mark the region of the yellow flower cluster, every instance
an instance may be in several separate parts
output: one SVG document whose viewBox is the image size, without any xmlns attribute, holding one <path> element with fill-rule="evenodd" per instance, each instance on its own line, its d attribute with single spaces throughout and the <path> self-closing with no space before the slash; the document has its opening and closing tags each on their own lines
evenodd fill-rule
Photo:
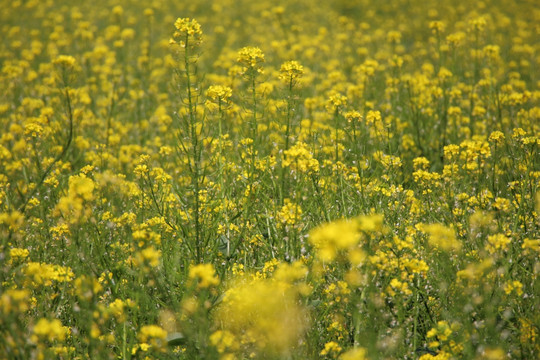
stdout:
<svg viewBox="0 0 540 360">
<path fill-rule="evenodd" d="M 168 40 L 170 45 L 178 45 L 185 50 L 187 45 L 190 49 L 200 45 L 202 42 L 202 36 L 203 34 L 201 25 L 195 19 L 187 18 L 178 18 L 174 23 L 175 30 L 172 37 Z"/>
<path fill-rule="evenodd" d="M 26 312 L 29 308 L 30 291 L 26 289 L 21 290 L 15 289 L 7 289 L 0 297 L 0 306 L 1 312 L 5 315 L 16 313 L 22 313 Z"/>
<path fill-rule="evenodd" d="M 74 175 L 69 178 L 69 185 L 68 192 L 66 196 L 61 197 L 55 209 L 56 213 L 64 217 L 67 222 L 73 224 L 86 221 L 90 217 L 92 210 L 88 203 L 94 199 L 94 195 L 93 193 L 95 186 L 93 180 L 82 174 L 80 175 Z"/>
<path fill-rule="evenodd" d="M 312 153 L 308 149 L 306 143 L 299 142 L 284 152 L 283 166 L 288 167 L 292 170 L 303 173 L 310 172 L 317 172 L 319 169 L 319 162 L 315 159 L 313 157 Z"/>
<path fill-rule="evenodd" d="M 215 273 L 215 270 L 212 264 L 197 264 L 199 265 L 194 265 L 190 267 L 189 271 L 188 278 L 196 282 L 198 288 L 207 288 L 215 286 L 219 284 L 219 279 Z"/>
<path fill-rule="evenodd" d="M 231 88 L 227 86 L 217 85 L 213 85 L 208 88 L 207 93 L 206 92 L 207 97 L 216 102 L 228 102 L 232 95 L 232 90 Z"/>
<path fill-rule="evenodd" d="M 280 73 L 279 77 L 284 83 L 292 88 L 296 84 L 297 80 L 301 78 L 304 73 L 304 69 L 302 65 L 296 61 L 289 61 L 282 64 L 280 68 Z"/>
<path fill-rule="evenodd" d="M 491 0 L 332 1 L 297 0 L 280 2 L 239 0 L 145 2 L 117 0 L 112 4 L 87 2 L 6 0 L 0 12 L 0 89 L 0 345 L 1 359 L 142 358 L 221 359 L 362 359 L 373 358 L 468 359 L 537 358 L 540 319 L 534 310 L 540 266 L 540 137 L 538 11 L 530 1 Z"/>
<path fill-rule="evenodd" d="M 302 216 L 302 211 L 301 207 L 297 204 L 293 203 L 290 199 L 285 199 L 285 202 L 280 211 L 278 215 L 279 222 L 285 225 L 289 225 L 293 226 L 301 220 Z"/>
<path fill-rule="evenodd" d="M 73 56 L 67 55 L 59 55 L 55 60 L 54 58 L 53 63 L 58 66 L 66 68 L 73 68 L 76 64 L 76 60 Z"/>
<path fill-rule="evenodd" d="M 141 266 L 143 267 L 148 266 L 152 268 L 158 267 L 161 259 L 161 250 L 156 250 L 154 246 L 149 246 L 137 252 L 133 260 L 133 264 L 136 266 Z"/>
<path fill-rule="evenodd" d="M 446 251 L 457 251 L 461 249 L 461 244 L 457 238 L 454 229 L 448 227 L 441 224 L 431 224 L 429 225 L 424 225 L 420 226 L 421 230 L 428 234 L 428 241 L 430 245 L 436 249 L 440 249 Z"/>
<path fill-rule="evenodd" d="M 49 286 L 53 284 L 53 282 L 69 282 L 74 278 L 74 274 L 71 268 L 58 265 L 54 265 L 45 263 L 31 262 L 25 264 L 23 271 L 32 286 L 38 286 L 40 285 Z"/>
<path fill-rule="evenodd" d="M 364 260 L 366 256 L 364 252 L 358 245 L 363 245 L 359 243 L 364 238 L 364 234 L 367 234 L 383 230 L 382 221 L 382 216 L 378 215 L 372 215 L 370 216 L 362 216 L 349 220 L 338 220 L 330 223 L 324 224 L 312 230 L 309 235 L 310 242 L 314 245 L 317 250 L 317 256 L 321 261 L 328 262 L 334 261 L 341 252 L 347 252 L 350 262 L 355 265 L 360 265 Z"/>
<path fill-rule="evenodd" d="M 327 101 L 327 103 L 326 107 L 328 111 L 333 113 L 341 111 L 347 104 L 348 98 L 345 96 L 339 93 L 335 92 L 331 93 Z"/>
<path fill-rule="evenodd" d="M 32 340 L 36 343 L 40 342 L 45 340 L 50 342 L 57 341 L 64 341 L 66 337 L 69 333 L 69 329 L 62 325 L 61 321 L 57 319 L 49 320 L 45 318 L 40 318 L 34 326 L 33 331 Z"/>
<path fill-rule="evenodd" d="M 217 316 L 226 330 L 235 336 L 241 344 L 253 344 L 260 352 L 285 354 L 299 339 L 302 334 L 305 324 L 301 309 L 295 300 L 295 295 L 282 284 L 268 280 L 255 280 L 247 283 L 240 282 L 232 286 L 226 293 L 222 304 L 219 308 Z"/>
<path fill-rule="evenodd" d="M 202 29 L 200 24 L 195 19 L 185 18 L 179 18 L 175 21 L 174 26 L 176 30 L 173 36 L 173 42 L 180 40 L 184 40 L 190 37 L 200 37 L 202 34 Z"/>
<path fill-rule="evenodd" d="M 141 344 L 146 344 L 155 348 L 159 348 L 164 346 L 167 335 L 167 333 L 164 329 L 157 325 L 146 325 L 141 327 L 138 334 L 138 338 Z"/>
<path fill-rule="evenodd" d="M 263 73 L 262 65 L 261 64 L 265 62 L 265 57 L 261 49 L 257 47 L 245 47 L 238 51 L 237 62 L 244 67 L 243 68 L 242 73 Z"/>
</svg>

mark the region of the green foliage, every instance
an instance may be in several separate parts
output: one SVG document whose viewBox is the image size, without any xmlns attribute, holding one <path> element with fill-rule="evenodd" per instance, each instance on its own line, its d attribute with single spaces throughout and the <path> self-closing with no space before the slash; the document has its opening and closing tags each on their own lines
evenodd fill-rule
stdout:
<svg viewBox="0 0 540 360">
<path fill-rule="evenodd" d="M 538 12 L 533 5 L 508 0 L 464 1 L 287 1 L 281 5 L 268 1 L 102 1 L 79 4 L 56 1 L 11 1 L 1 12 L 0 79 L 0 184 L 0 353 L 7 359 L 370 359 L 530 359 L 539 353 L 540 146 Z"/>
</svg>

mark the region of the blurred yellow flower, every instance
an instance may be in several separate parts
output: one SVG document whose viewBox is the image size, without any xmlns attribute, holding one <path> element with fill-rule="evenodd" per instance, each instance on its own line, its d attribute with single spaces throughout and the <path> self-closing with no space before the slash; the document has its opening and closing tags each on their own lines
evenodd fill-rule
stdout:
<svg viewBox="0 0 540 360">
<path fill-rule="evenodd" d="M 222 330 L 231 334 L 244 346 L 251 344 L 258 351 L 265 354 L 272 354 L 285 356 L 300 339 L 307 325 L 307 320 L 303 310 L 298 304 L 294 290 L 286 283 L 269 279 L 240 279 L 232 283 L 224 295 L 223 300 L 216 312 L 216 320 Z"/>
<path fill-rule="evenodd" d="M 215 273 L 215 270 L 212 264 L 199 264 L 190 266 L 188 278 L 196 282 L 197 284 L 197 288 L 208 288 L 219 284 L 219 279 Z"/>
<path fill-rule="evenodd" d="M 317 256 L 323 261 L 334 261 L 339 251 L 350 249 L 357 245 L 361 237 L 359 232 L 357 223 L 351 220 L 339 220 L 330 223 L 324 224 L 312 230 L 309 235 L 310 242 L 314 245 L 317 250 Z"/>
<path fill-rule="evenodd" d="M 421 226 L 422 231 L 426 232 L 428 235 L 428 242 L 432 247 L 446 251 L 458 251 L 461 247 L 461 243 L 457 240 L 455 230 L 442 224 L 432 224 Z"/>
<path fill-rule="evenodd" d="M 45 340 L 52 342 L 55 341 L 64 341 L 69 332 L 68 328 L 62 325 L 61 321 L 57 319 L 49 320 L 45 318 L 40 318 L 34 326 L 33 330 L 32 341 L 36 343 Z"/>
</svg>

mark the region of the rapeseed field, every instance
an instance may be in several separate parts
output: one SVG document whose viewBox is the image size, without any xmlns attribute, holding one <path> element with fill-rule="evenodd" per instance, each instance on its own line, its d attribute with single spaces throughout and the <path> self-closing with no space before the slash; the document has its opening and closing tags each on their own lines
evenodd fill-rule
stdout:
<svg viewBox="0 0 540 360">
<path fill-rule="evenodd" d="M 201 0 L 107 1 L 17 0 L 3 3 L 0 18 L 0 359 L 373 359 L 536 359 L 540 351 L 540 24 L 540 8 L 532 1 L 495 0 L 295 1 Z"/>
</svg>

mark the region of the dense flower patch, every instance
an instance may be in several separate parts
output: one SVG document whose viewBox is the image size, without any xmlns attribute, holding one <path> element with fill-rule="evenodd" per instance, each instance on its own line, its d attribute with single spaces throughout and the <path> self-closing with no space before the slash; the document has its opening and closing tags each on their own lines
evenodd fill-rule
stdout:
<svg viewBox="0 0 540 360">
<path fill-rule="evenodd" d="M 506 0 L 466 1 L 246 1 L 95 1 L 83 3 L 55 0 L 6 2 L 0 15 L 0 128 L 0 269 L 0 357 L 8 359 L 512 359 L 533 359 L 540 351 L 539 327 L 540 173 L 539 10 L 531 3 Z"/>
</svg>

